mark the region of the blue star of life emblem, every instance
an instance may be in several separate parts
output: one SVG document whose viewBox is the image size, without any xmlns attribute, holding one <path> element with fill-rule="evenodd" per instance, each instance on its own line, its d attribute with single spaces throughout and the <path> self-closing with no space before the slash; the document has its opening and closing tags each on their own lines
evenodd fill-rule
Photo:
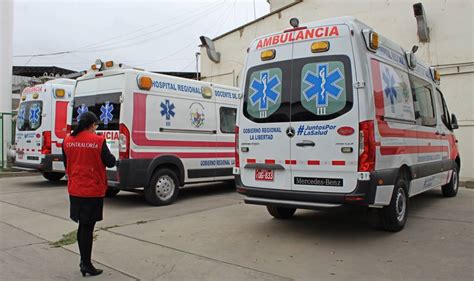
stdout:
<svg viewBox="0 0 474 281">
<path fill-rule="evenodd" d="M 40 119 L 40 108 L 36 105 L 35 105 L 30 108 L 30 117 L 29 119 L 31 124 L 34 125 L 38 124 Z"/>
<path fill-rule="evenodd" d="M 22 125 L 24 123 L 26 110 L 24 105 L 23 107 L 21 107 L 18 113 L 17 119 L 20 124 Z"/>
<path fill-rule="evenodd" d="M 160 112 L 161 116 L 165 116 L 166 120 L 170 120 L 172 116 L 173 118 L 175 115 L 174 109 L 175 107 L 173 103 L 170 103 L 170 100 L 166 99 L 164 103 L 162 101 L 160 105 L 160 106 L 162 109 Z"/>
<path fill-rule="evenodd" d="M 384 89 L 384 94 L 385 92 L 386 97 L 390 99 L 390 102 L 393 106 L 395 103 L 396 98 L 397 100 L 397 92 L 395 86 L 395 79 L 393 75 L 387 67 L 383 72 L 383 78 L 382 78 L 386 86 Z"/>
<path fill-rule="evenodd" d="M 268 99 L 274 104 L 276 104 L 280 95 L 275 89 L 281 82 L 277 75 L 269 77 L 269 72 L 261 72 L 260 80 L 254 79 L 251 83 L 251 88 L 255 91 L 250 97 L 251 104 L 254 106 L 259 102 L 259 110 L 263 111 L 268 109 Z"/>
<path fill-rule="evenodd" d="M 101 111 L 100 120 L 105 124 L 103 125 L 107 125 L 113 118 L 112 111 L 113 113 L 114 107 L 112 103 L 111 105 L 109 101 L 106 101 L 104 105 L 102 105 L 100 109 Z"/>
<path fill-rule="evenodd" d="M 82 106 L 78 107 L 77 112 L 78 113 L 77 120 L 79 123 L 80 117 L 83 113 L 88 112 L 88 108 L 85 104 L 81 104 L 81 105 Z"/>
<path fill-rule="evenodd" d="M 343 78 L 341 71 L 337 68 L 328 74 L 328 64 L 317 64 L 317 72 L 316 74 L 310 71 L 309 70 L 302 81 L 311 86 L 304 91 L 304 97 L 308 102 L 315 98 L 316 102 L 316 107 L 328 107 L 328 96 L 330 96 L 337 101 L 341 95 L 344 89 L 336 84 Z"/>
</svg>

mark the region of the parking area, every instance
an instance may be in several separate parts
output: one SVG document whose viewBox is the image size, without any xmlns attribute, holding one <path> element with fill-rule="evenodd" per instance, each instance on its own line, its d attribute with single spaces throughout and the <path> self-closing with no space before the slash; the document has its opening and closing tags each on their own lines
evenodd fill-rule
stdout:
<svg viewBox="0 0 474 281">
<path fill-rule="evenodd" d="M 398 233 L 388 233 L 371 229 L 365 209 L 345 208 L 329 211 L 314 211 L 298 210 L 294 218 L 286 221 L 273 219 L 262 206 L 243 205 L 242 197 L 235 193 L 233 186 L 221 183 L 194 186 L 183 189 L 176 204 L 164 207 L 152 207 L 146 204 L 140 194 L 122 192 L 114 198 L 106 199 L 103 221 L 98 224 L 97 238 L 94 245 L 93 257 L 98 267 L 105 268 L 105 273 L 96 280 L 367 280 L 474 280 L 474 190 L 461 187 L 456 198 L 443 198 L 439 189 L 412 198 L 408 222 L 404 230 Z M 0 178 L 0 269 L 2 280 L 36 279 L 49 280 L 82 280 L 78 269 L 79 257 L 76 243 L 57 248 L 50 247 L 49 243 L 74 230 L 76 225 L 68 219 L 68 198 L 65 180 L 56 185 L 45 181 L 41 176 Z"/>
</svg>

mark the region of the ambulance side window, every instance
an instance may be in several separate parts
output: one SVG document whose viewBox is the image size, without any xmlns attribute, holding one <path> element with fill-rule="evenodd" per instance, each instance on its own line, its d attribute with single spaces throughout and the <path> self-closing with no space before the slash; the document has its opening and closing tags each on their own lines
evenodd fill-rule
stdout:
<svg viewBox="0 0 474 281">
<path fill-rule="evenodd" d="M 428 126 L 432 127 L 436 126 L 436 119 L 432 86 L 430 83 L 412 75 L 410 75 L 410 80 L 415 102 L 415 109 L 418 113 L 417 123 L 424 126 Z"/>
<path fill-rule="evenodd" d="M 236 108 L 222 107 L 219 109 L 220 121 L 220 129 L 222 133 L 235 133 L 236 113 Z"/>
</svg>

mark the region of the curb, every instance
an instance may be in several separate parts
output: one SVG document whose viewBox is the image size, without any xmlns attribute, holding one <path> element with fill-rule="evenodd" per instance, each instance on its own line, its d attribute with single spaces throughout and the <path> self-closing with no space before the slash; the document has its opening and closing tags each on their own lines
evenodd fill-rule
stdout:
<svg viewBox="0 0 474 281">
<path fill-rule="evenodd" d="M 42 174 L 38 172 L 19 171 L 2 171 L 4 172 L 0 172 L 0 178 L 20 177 L 29 176 L 38 176 Z"/>
</svg>

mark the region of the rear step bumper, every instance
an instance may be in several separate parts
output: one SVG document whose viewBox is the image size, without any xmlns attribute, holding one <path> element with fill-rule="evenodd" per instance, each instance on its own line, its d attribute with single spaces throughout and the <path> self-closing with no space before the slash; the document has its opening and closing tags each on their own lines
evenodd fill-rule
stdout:
<svg viewBox="0 0 474 281">
<path fill-rule="evenodd" d="M 44 157 L 41 161 L 40 163 L 36 164 L 26 163 L 15 161 L 14 166 L 19 169 L 31 171 L 33 170 L 37 170 L 43 172 L 49 172 L 53 171 L 53 169 L 52 165 L 53 161 L 63 161 L 63 159 L 62 155 L 58 154 L 46 154 L 48 155 L 44 155 Z"/>
<path fill-rule="evenodd" d="M 283 207 L 301 208 L 306 209 L 311 209 L 328 208 L 339 207 L 343 205 L 341 204 L 318 203 L 310 202 L 296 201 L 276 199 L 269 199 L 253 197 L 248 197 L 244 200 L 246 204 L 267 205 L 273 205 Z"/>
<path fill-rule="evenodd" d="M 263 188 L 251 187 L 243 185 L 240 175 L 235 176 L 237 192 L 246 196 L 245 203 L 263 205 L 277 205 L 290 207 L 303 208 L 335 207 L 345 204 L 351 204 L 368 206 L 374 204 L 377 189 L 377 181 L 383 178 L 386 184 L 394 184 L 396 174 L 396 170 L 389 170 L 379 171 L 371 173 L 370 180 L 366 181 L 358 180 L 357 185 L 353 192 L 349 193 L 308 192 L 304 191 L 299 191 Z"/>
</svg>

